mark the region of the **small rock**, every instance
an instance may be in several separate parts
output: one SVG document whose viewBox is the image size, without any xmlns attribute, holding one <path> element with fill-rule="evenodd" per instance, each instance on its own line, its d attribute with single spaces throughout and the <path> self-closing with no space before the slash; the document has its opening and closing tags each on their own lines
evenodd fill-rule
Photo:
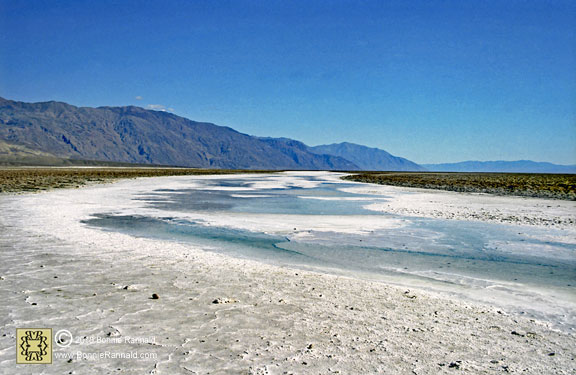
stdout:
<svg viewBox="0 0 576 375">
<path fill-rule="evenodd" d="M 239 302 L 235 299 L 223 298 L 218 298 L 212 301 L 213 304 L 222 304 L 235 303 Z"/>
<path fill-rule="evenodd" d="M 152 293 L 151 299 L 156 299 L 154 300 L 159 299 L 159 295 L 155 293 L 153 295 Z"/>
<path fill-rule="evenodd" d="M 551 352 L 547 354 L 549 355 L 547 356 L 555 356 L 555 352 Z"/>
<path fill-rule="evenodd" d="M 460 364 L 459 362 L 461 361 L 457 361 L 455 362 L 451 362 L 448 367 L 451 368 L 459 369 L 460 368 Z"/>
<path fill-rule="evenodd" d="M 410 291 L 409 290 L 405 292 L 404 291 L 404 295 L 406 298 L 413 299 L 417 298 L 416 295 L 410 294 L 409 295 Z"/>
</svg>

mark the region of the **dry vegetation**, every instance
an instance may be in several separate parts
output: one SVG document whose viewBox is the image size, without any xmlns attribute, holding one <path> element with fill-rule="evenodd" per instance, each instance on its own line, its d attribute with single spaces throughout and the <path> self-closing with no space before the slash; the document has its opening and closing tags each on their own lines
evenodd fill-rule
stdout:
<svg viewBox="0 0 576 375">
<path fill-rule="evenodd" d="M 112 168 L 108 167 L 96 168 L 48 168 L 28 167 L 26 168 L 4 168 L 0 169 L 0 192 L 30 192 L 39 191 L 57 188 L 71 188 L 78 187 L 90 183 L 98 183 L 105 182 L 117 179 L 143 177 L 164 176 L 197 175 L 222 174 L 268 172 L 272 171 L 204 169 L 174 168 Z"/>
<path fill-rule="evenodd" d="M 487 193 L 501 195 L 510 195 L 569 200 L 576 200 L 576 174 L 537 174 L 503 173 L 451 173 L 395 172 L 369 172 L 342 177 L 347 180 L 388 185 L 465 192 Z"/>
</svg>

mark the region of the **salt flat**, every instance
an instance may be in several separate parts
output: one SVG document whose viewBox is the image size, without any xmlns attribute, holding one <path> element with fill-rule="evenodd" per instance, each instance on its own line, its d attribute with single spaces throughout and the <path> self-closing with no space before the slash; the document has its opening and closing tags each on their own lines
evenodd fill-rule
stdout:
<svg viewBox="0 0 576 375">
<path fill-rule="evenodd" d="M 131 236 L 122 232 L 105 231 L 80 223 L 98 213 L 158 215 L 149 202 L 133 199 L 161 188 L 173 191 L 192 188 L 199 181 L 222 178 L 217 176 L 147 178 L 73 190 L 59 190 L 41 194 L 1 197 L 0 240 L 0 284 L 2 332 L 0 339 L 0 373 L 121 373 L 276 374 L 293 373 L 388 374 L 487 373 L 518 372 L 538 374 L 573 374 L 576 370 L 575 333 L 558 329 L 545 320 L 528 318 L 504 309 L 416 287 L 395 286 L 379 281 L 275 265 L 209 251 L 194 243 Z M 486 208 L 520 218 L 520 225 L 542 228 L 555 224 L 568 242 L 573 236 L 574 202 L 548 201 L 536 199 L 480 196 L 356 184 L 353 189 L 383 193 L 390 198 L 379 206 L 369 205 L 371 210 L 410 210 L 409 215 L 439 215 L 448 220 L 498 221 L 498 215 L 483 215 Z M 293 241 L 318 233 L 339 233 L 368 237 L 371 231 L 401 229 L 406 223 L 398 216 L 366 218 L 357 216 L 324 218 L 302 215 L 234 215 L 223 213 L 199 214 L 174 210 L 172 217 L 199 220 L 206 226 L 223 226 L 290 235 Z M 55 359 L 51 366 L 15 366 L 15 327 L 51 327 L 55 331 L 66 329 L 76 338 L 154 337 L 151 343 L 74 342 L 68 347 L 54 349 L 61 355 L 70 354 L 72 359 Z M 263 189 L 290 186 L 309 188 L 321 183 L 304 175 L 337 183 L 339 174 L 313 173 L 288 173 L 264 178 L 244 175 L 254 183 L 242 189 L 223 186 L 218 189 L 232 193 L 249 190 L 252 195 Z M 107 352 L 134 352 L 147 358 L 123 359 L 93 359 L 86 354 Z"/>
</svg>

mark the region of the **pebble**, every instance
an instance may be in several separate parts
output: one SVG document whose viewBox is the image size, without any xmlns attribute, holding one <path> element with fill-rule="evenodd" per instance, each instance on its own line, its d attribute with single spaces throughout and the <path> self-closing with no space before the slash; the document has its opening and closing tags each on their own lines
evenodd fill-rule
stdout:
<svg viewBox="0 0 576 375">
<path fill-rule="evenodd" d="M 460 362 L 462 361 L 458 361 L 454 362 L 451 362 L 448 367 L 451 368 L 459 369 L 460 367 Z"/>
<path fill-rule="evenodd" d="M 235 303 L 239 302 L 235 299 L 223 298 L 218 298 L 212 301 L 213 304 L 223 304 L 231 303 Z"/>
</svg>

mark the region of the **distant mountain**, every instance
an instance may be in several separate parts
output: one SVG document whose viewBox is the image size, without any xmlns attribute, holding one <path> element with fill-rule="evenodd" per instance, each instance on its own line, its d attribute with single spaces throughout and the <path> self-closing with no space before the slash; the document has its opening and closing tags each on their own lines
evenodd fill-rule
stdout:
<svg viewBox="0 0 576 375">
<path fill-rule="evenodd" d="M 166 112 L 154 111 L 132 106 L 124 107 L 78 107 L 60 102 L 25 103 L 0 98 L 0 141 L 4 141 L 6 154 L 15 152 L 39 155 L 44 158 L 61 158 L 164 165 L 240 169 L 281 169 L 348 170 L 359 169 L 356 165 L 340 157 L 313 153 L 301 142 L 285 139 L 264 139 L 240 133 L 228 127 L 193 121 Z"/>
<path fill-rule="evenodd" d="M 354 163 L 362 170 L 385 171 L 425 171 L 425 168 L 411 161 L 401 157 L 394 156 L 383 150 L 346 142 L 337 144 L 321 145 L 307 148 L 312 152 L 319 154 L 324 154 L 342 157 Z"/>
<path fill-rule="evenodd" d="M 484 162 L 478 161 L 468 161 L 456 163 L 438 164 L 423 164 L 424 167 L 431 171 L 448 172 L 491 172 L 514 173 L 561 173 L 572 174 L 576 173 L 576 165 L 560 165 L 544 162 L 536 162 L 528 160 L 520 160 L 518 161 L 488 161 Z"/>
</svg>

